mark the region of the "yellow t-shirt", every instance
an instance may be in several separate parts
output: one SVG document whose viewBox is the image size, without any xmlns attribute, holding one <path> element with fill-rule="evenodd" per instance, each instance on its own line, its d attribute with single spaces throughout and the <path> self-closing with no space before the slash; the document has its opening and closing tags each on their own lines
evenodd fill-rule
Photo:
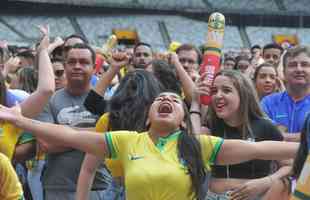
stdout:
<svg viewBox="0 0 310 200">
<path fill-rule="evenodd" d="M 105 159 L 105 164 L 108 169 L 113 177 L 122 177 L 123 175 L 123 169 L 121 163 L 118 161 L 113 160 L 109 159 Z M 97 122 L 96 125 L 96 132 L 104 133 L 104 132 L 108 131 L 109 119 L 109 113 L 104 113 Z"/>
<path fill-rule="evenodd" d="M 14 169 L 11 164 L 10 161 L 4 154 L 0 153 L 0 199 L 3 200 L 19 200 L 23 199 L 23 193 L 22 186 L 19 181 Z"/>
<path fill-rule="evenodd" d="M 9 123 L 5 122 L 0 125 L 0 153 L 2 153 L 4 154 L 11 160 L 14 154 L 16 145 L 18 142 L 19 138 L 21 135 L 23 131 L 20 129 Z"/>
<path fill-rule="evenodd" d="M 154 144 L 147 132 L 141 133 L 126 131 L 117 131 L 113 132 L 106 132 L 105 137 L 110 154 L 110 158 L 119 161 L 123 165 L 126 193 L 127 200 L 172 200 L 170 199 L 186 200 L 190 199 L 189 194 L 191 186 L 191 181 L 190 176 L 187 172 L 187 169 L 178 156 L 177 141 L 180 132 L 177 132 L 165 138 L 159 138 L 158 143 Z M 223 142 L 221 138 L 204 135 L 202 135 L 197 138 L 201 142 L 203 158 L 206 168 L 209 168 L 214 162 Z"/>
</svg>

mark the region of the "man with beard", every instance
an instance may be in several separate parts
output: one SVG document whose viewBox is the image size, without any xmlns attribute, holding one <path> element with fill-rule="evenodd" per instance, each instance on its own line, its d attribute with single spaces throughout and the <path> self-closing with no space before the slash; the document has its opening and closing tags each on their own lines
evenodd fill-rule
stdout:
<svg viewBox="0 0 310 200">
<path fill-rule="evenodd" d="M 151 64 L 153 60 L 153 53 L 151 45 L 150 45 L 146 43 L 139 43 L 134 47 L 133 52 L 133 67 L 136 68 L 142 68 L 148 71 L 152 71 L 152 64 Z"/>
</svg>

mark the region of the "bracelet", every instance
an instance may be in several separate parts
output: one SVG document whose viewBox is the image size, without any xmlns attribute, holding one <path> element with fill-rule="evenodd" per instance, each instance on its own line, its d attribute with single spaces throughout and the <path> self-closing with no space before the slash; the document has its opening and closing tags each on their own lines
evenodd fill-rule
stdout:
<svg viewBox="0 0 310 200">
<path fill-rule="evenodd" d="M 191 111 L 188 113 L 192 114 L 196 114 L 200 116 L 201 116 L 201 112 L 199 111 Z"/>
</svg>

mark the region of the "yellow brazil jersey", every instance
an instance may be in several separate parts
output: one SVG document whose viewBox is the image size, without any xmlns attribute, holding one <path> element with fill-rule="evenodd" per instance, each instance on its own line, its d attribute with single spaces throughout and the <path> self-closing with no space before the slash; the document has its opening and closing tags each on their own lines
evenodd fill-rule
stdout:
<svg viewBox="0 0 310 200">
<path fill-rule="evenodd" d="M 2 153 L 4 154 L 11 160 L 14 154 L 16 145 L 18 142 L 19 138 L 22 133 L 22 130 L 9 123 L 5 122 L 0 125 L 0 153 Z"/>
<path fill-rule="evenodd" d="M 177 150 L 177 140 L 180 133 L 179 131 L 172 134 L 164 138 L 159 138 L 157 144 L 152 141 L 147 132 L 141 133 L 126 131 L 117 131 L 113 132 L 106 132 L 105 137 L 110 154 L 110 158 L 121 162 L 124 172 L 126 194 L 127 200 L 172 200 L 170 199 L 186 200 L 191 199 L 190 195 L 191 181 L 190 176 L 187 172 L 187 169 L 179 158 Z M 214 162 L 223 142 L 223 139 L 206 135 L 198 136 L 202 146 L 203 159 L 207 168 Z"/>
<path fill-rule="evenodd" d="M 14 169 L 11 164 L 10 161 L 4 154 L 0 153 L 0 199 L 3 200 L 19 200 L 23 199 L 23 192 L 22 187 L 14 170 Z"/>
<path fill-rule="evenodd" d="M 108 168 L 110 172 L 113 177 L 122 177 L 123 175 L 123 169 L 121 163 L 118 161 L 109 159 L 105 159 L 105 164 L 107 168 Z M 108 131 L 109 123 L 109 113 L 106 113 L 102 115 L 96 124 L 96 132 L 104 133 L 104 132 Z"/>
</svg>

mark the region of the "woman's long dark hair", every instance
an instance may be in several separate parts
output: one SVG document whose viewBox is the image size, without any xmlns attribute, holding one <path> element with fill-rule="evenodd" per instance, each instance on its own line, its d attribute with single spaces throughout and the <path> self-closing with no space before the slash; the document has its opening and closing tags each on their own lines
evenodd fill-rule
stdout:
<svg viewBox="0 0 310 200">
<path fill-rule="evenodd" d="M 147 71 L 143 70 L 135 70 L 135 71 L 128 73 L 121 81 L 117 89 L 112 97 L 110 101 L 109 112 L 109 128 L 112 128 L 114 130 L 128 130 L 141 132 L 146 130 L 146 122 L 148 115 L 148 111 L 150 106 L 154 100 L 162 91 L 162 87 L 159 81 L 155 77 L 154 75 Z"/>
<path fill-rule="evenodd" d="M 25 91 L 31 94 L 32 93 L 36 90 L 38 82 L 38 78 L 37 73 L 33 68 L 28 67 L 24 67 L 19 70 L 17 74 L 18 74 L 19 78 L 19 85 L 18 83 L 19 88 L 17 88 Z"/>
<path fill-rule="evenodd" d="M 204 199 L 205 193 L 203 186 L 207 174 L 205 166 L 202 157 L 202 151 L 200 143 L 196 137 L 193 132 L 192 124 L 188 110 L 184 102 L 183 105 L 185 115 L 184 120 L 186 124 L 186 127 L 181 127 L 182 133 L 179 137 L 178 142 L 178 151 L 180 159 L 185 163 L 188 168 L 188 172 L 191 178 L 192 186 L 191 191 L 195 194 L 195 199 L 200 200 Z"/>
<path fill-rule="evenodd" d="M 302 170 L 304 164 L 306 160 L 308 153 L 308 136 L 310 133 L 310 115 L 308 115 L 304 123 L 303 128 L 301 132 L 300 144 L 296 156 L 294 160 L 292 171 L 292 177 L 298 179 Z"/>
<path fill-rule="evenodd" d="M 2 73 L 0 73 L 0 104 L 6 106 L 7 106 L 6 98 L 6 94 L 7 88 L 6 89 L 5 79 Z"/>
<path fill-rule="evenodd" d="M 170 91 L 179 94 L 177 95 L 181 95 L 182 93 L 182 89 L 181 82 L 178 80 L 176 71 L 175 66 L 171 65 L 165 61 L 161 60 L 154 60 L 152 63 L 153 73 L 155 77 L 159 80 L 165 89 L 166 91 Z"/>
</svg>

